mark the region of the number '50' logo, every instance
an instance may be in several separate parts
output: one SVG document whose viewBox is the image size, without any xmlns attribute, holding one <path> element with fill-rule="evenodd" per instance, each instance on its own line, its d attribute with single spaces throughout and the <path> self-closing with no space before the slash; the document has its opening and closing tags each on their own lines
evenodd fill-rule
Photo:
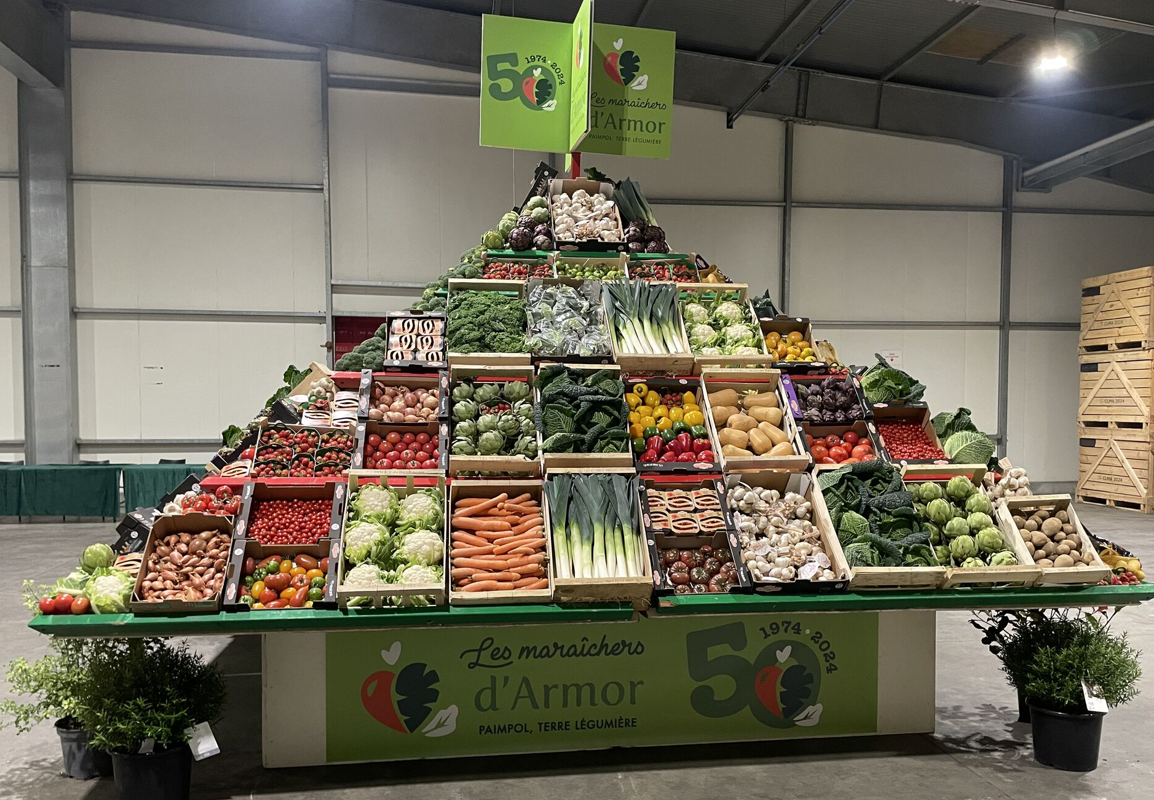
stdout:
<svg viewBox="0 0 1154 800">
<path fill-rule="evenodd" d="M 504 101 L 518 99 L 530 110 L 543 111 L 553 111 L 556 107 L 556 80 L 541 64 L 532 64 L 519 71 L 519 58 L 516 53 L 493 54 L 486 58 L 486 72 L 489 83 L 487 90 L 490 96 L 497 100 Z"/>
<path fill-rule="evenodd" d="M 744 650 L 747 644 L 745 623 L 736 622 L 691 633 L 686 636 L 688 671 L 693 680 L 703 682 L 724 677 L 732 681 L 732 692 L 722 697 L 712 684 L 694 687 L 690 695 L 690 706 L 702 716 L 713 718 L 727 717 L 747 708 L 762 723 L 773 728 L 810 727 L 818 724 L 823 708 L 818 699 L 822 672 L 820 660 L 808 644 L 799 639 L 780 638 L 767 644 L 751 662 L 741 655 L 721 653 L 711 656 L 711 651 L 721 647 L 736 652 Z"/>
</svg>

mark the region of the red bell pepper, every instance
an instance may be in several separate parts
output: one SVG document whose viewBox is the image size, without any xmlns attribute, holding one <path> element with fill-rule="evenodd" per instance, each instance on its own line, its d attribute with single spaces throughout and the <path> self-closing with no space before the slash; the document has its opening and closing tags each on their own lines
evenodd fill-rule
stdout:
<svg viewBox="0 0 1154 800">
<path fill-rule="evenodd" d="M 692 463 L 698 460 L 698 456 L 694 453 L 690 451 L 690 452 L 681 453 L 677 458 L 677 462 Z"/>
<path fill-rule="evenodd" d="M 687 432 L 683 432 L 676 435 L 675 440 L 679 446 L 679 452 L 685 453 L 693 451 L 693 440 L 691 434 Z"/>
<path fill-rule="evenodd" d="M 640 463 L 655 463 L 658 459 L 657 453 L 654 450 L 650 449 L 644 452 L 638 459 Z"/>
<path fill-rule="evenodd" d="M 664 444 L 667 451 L 679 455 L 683 452 L 680 442 L 675 438 Z"/>
<path fill-rule="evenodd" d="M 702 439 L 693 440 L 693 452 L 699 454 L 707 451 L 711 451 L 711 445 L 707 437 Z"/>
<path fill-rule="evenodd" d="M 652 451 L 658 454 L 662 453 L 664 447 L 664 443 L 662 440 L 660 435 L 655 435 L 648 438 L 645 443 L 647 450 Z"/>
<path fill-rule="evenodd" d="M 697 458 L 700 462 L 713 463 L 715 460 L 715 456 L 711 450 L 706 450 L 696 454 Z"/>
<path fill-rule="evenodd" d="M 678 460 L 678 455 L 671 451 L 667 451 L 657 460 L 661 463 L 665 463 L 674 462 Z"/>
</svg>

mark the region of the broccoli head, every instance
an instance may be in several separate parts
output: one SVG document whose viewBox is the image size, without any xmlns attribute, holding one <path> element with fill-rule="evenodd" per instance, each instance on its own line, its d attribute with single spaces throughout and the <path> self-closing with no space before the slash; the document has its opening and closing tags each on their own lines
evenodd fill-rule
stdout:
<svg viewBox="0 0 1154 800">
<path fill-rule="evenodd" d="M 369 369 L 375 371 L 379 371 L 384 368 L 384 352 L 378 351 L 369 354 L 364 357 L 362 369 Z"/>
<path fill-rule="evenodd" d="M 359 371 L 363 369 L 363 359 L 361 355 L 356 353 L 350 352 L 336 361 L 335 368 L 339 371 Z"/>
<path fill-rule="evenodd" d="M 382 337 L 374 336 L 365 340 L 361 345 L 366 351 L 365 355 L 369 355 L 370 353 L 381 352 L 385 351 L 386 343 Z"/>
</svg>

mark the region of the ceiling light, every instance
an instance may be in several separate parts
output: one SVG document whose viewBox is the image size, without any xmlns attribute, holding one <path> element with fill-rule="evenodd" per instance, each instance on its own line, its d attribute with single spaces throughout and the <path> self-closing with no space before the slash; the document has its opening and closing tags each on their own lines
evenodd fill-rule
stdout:
<svg viewBox="0 0 1154 800">
<path fill-rule="evenodd" d="M 1069 67 L 1069 62 L 1065 55 L 1060 55 L 1042 56 L 1036 66 L 1037 70 L 1044 73 L 1064 70 Z"/>
</svg>

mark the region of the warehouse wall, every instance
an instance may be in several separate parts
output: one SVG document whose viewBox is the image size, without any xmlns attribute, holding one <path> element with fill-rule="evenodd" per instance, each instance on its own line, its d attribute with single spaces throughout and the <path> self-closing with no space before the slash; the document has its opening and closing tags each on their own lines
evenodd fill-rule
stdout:
<svg viewBox="0 0 1154 800">
<path fill-rule="evenodd" d="M 996 430 L 1002 159 L 995 155 L 941 143 L 799 124 L 794 127 L 789 311 L 815 319 L 819 338 L 830 339 L 849 363 L 869 363 L 877 350 L 900 350 L 904 367 L 929 385 L 928 400 L 937 411 L 968 406 L 983 429 Z M 524 193 L 540 154 L 478 147 L 476 98 L 383 89 L 414 81 L 478 82 L 476 74 L 331 51 L 327 71 L 343 84 L 383 78 L 369 88 L 328 90 L 333 313 L 376 313 L 411 303 L 413 290 L 380 283 L 426 283 L 449 266 Z M 320 80 L 315 62 L 75 50 L 73 55 L 76 173 L 313 182 L 321 180 Z M 302 312 L 325 309 L 323 199 L 316 193 L 77 183 L 78 302 L 82 307 L 153 308 L 178 307 L 190 270 L 213 277 L 195 282 L 203 308 Z M 1154 210 L 1154 197 L 1083 178 L 1046 193 L 1014 194 L 1011 311 L 1010 351 L 1009 456 L 1030 468 L 1035 481 L 1073 481 L 1076 476 L 1075 406 L 1078 282 L 1082 277 L 1154 263 L 1154 226 L 1149 217 L 1029 213 L 1026 209 Z M 299 322 L 189 321 L 81 316 L 81 389 L 122 395 L 81 406 L 82 438 L 207 437 L 243 418 L 270 392 L 285 361 L 323 360 L 323 325 Z M 735 279 L 779 295 L 785 123 L 746 114 L 729 131 L 720 112 L 675 106 L 673 157 L 666 162 L 587 155 L 585 163 L 640 182 L 675 249 L 700 252 Z M 73 13 L 73 39 L 292 50 L 305 48 L 190 29 Z M 233 375 L 209 367 L 253 352 Z M 186 364 L 206 355 L 204 385 Z"/>
<path fill-rule="evenodd" d="M 17 125 L 17 81 L 11 74 L 0 68 L 0 461 L 19 459 L 22 453 L 23 426 L 22 345 L 21 320 L 18 309 L 21 304 L 19 184 L 15 176 L 18 170 Z"/>
<path fill-rule="evenodd" d="M 216 446 L 188 444 L 188 440 L 216 441 L 226 425 L 247 423 L 279 384 L 285 365 L 324 359 L 326 292 L 320 61 L 74 48 L 71 57 L 77 306 L 77 342 L 81 457 L 145 462 L 175 456 L 201 462 Z M 72 40 L 311 52 L 306 48 L 185 28 L 77 12 L 71 15 Z M 285 189 L 190 185 L 188 181 L 293 184 Z M 182 308 L 223 313 L 193 320 L 163 312 Z M 145 446 L 108 442 L 137 439 L 175 441 Z M 311 318 L 267 316 L 268 312 L 311 313 Z"/>
</svg>

